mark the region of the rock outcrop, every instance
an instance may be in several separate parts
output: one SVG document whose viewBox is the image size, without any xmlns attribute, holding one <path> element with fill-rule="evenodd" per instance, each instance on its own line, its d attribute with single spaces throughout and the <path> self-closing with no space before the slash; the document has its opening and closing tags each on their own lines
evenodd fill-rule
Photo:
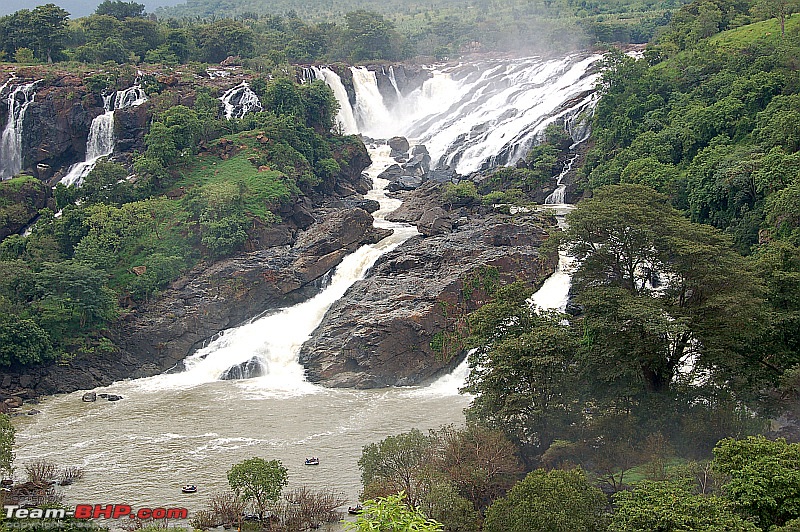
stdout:
<svg viewBox="0 0 800 532">
<path fill-rule="evenodd" d="M 386 236 L 387 232 L 373 227 L 371 215 L 360 208 L 319 210 L 314 213 L 318 220 L 298 236 L 292 245 L 284 245 L 252 252 L 211 264 L 201 264 L 175 283 L 155 302 L 133 310 L 113 328 L 111 336 L 119 351 L 74 358 L 68 366 L 53 365 L 26 369 L 25 372 L 6 371 L 0 384 L 4 394 L 18 396 L 26 399 L 45 394 L 63 393 L 106 385 L 116 380 L 149 376 L 169 370 L 223 329 L 235 326 L 267 310 L 291 305 L 307 299 L 319 291 L 321 285 L 317 281 L 346 255 L 364 243 L 373 243 Z"/>
<path fill-rule="evenodd" d="M 556 256 L 539 254 L 539 246 L 547 236 L 540 217 L 534 214 L 510 216 L 498 213 L 476 214 L 453 231 L 429 237 L 416 236 L 380 258 L 364 279 L 354 284 L 343 297 L 333 305 L 322 322 L 301 350 L 300 360 L 306 368 L 309 380 L 328 386 L 365 388 L 419 384 L 451 369 L 458 361 L 458 352 L 443 342 L 450 332 L 455 332 L 465 315 L 485 302 L 489 296 L 484 288 L 491 284 L 521 279 L 535 286 L 555 269 Z"/>
</svg>

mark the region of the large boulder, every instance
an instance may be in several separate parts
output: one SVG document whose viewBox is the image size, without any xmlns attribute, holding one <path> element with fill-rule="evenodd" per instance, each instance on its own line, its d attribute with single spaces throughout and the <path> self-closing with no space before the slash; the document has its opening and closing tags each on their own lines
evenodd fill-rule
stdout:
<svg viewBox="0 0 800 532">
<path fill-rule="evenodd" d="M 391 182 L 387 185 L 386 189 L 391 192 L 394 192 L 403 190 L 407 191 L 416 189 L 423 184 L 424 180 L 423 176 L 413 175 L 402 175 Z"/>
<path fill-rule="evenodd" d="M 402 153 L 406 153 L 410 150 L 410 145 L 408 141 L 405 137 L 397 136 L 389 139 L 388 144 L 393 152 Z"/>
<path fill-rule="evenodd" d="M 489 295 L 481 288 L 488 282 L 502 282 L 520 279 L 535 286 L 555 269 L 557 254 L 540 255 L 539 246 L 546 237 L 542 219 L 533 214 L 513 216 L 496 213 L 476 217 L 454 232 L 427 237 L 413 237 L 382 257 L 362 280 L 356 282 L 340 300 L 335 303 L 301 350 L 300 357 L 310 380 L 327 386 L 369 388 L 423 383 L 451 369 L 461 353 L 457 346 L 440 342 L 457 321 L 486 301 Z"/>
</svg>

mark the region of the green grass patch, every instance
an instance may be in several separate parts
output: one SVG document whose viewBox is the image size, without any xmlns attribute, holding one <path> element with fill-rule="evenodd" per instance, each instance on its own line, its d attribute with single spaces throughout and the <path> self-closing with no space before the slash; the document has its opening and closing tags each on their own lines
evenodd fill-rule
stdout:
<svg viewBox="0 0 800 532">
<path fill-rule="evenodd" d="M 780 28 L 780 24 L 777 18 L 771 19 L 747 25 L 720 33 L 710 38 L 709 42 L 723 48 L 727 48 L 738 50 L 746 47 L 755 42 L 768 43 L 778 43 L 783 39 Z M 787 34 L 797 31 L 800 26 L 800 14 L 795 14 L 785 19 L 785 29 Z"/>
</svg>

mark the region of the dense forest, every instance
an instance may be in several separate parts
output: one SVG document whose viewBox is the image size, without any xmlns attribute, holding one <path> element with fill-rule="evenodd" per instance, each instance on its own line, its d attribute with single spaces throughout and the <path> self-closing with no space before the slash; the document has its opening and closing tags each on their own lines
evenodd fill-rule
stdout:
<svg viewBox="0 0 800 532">
<path fill-rule="evenodd" d="M 255 73 L 251 85 L 264 110 L 226 121 L 211 90 L 199 88 L 192 106 L 171 105 L 170 90 L 154 79 L 141 79 L 156 102 L 143 149 L 126 162 L 99 162 L 81 188 L 57 186 L 53 192 L 55 209 L 44 209 L 30 236 L 8 235 L 0 244 L 0 366 L 22 366 L 115 349 L 103 329 L 126 312 L 124 301 L 145 302 L 201 260 L 213 261 L 246 249 L 257 228 L 278 221 L 297 200 L 327 188 L 363 148 L 361 140 L 332 132 L 338 103 L 323 82 L 298 84 L 289 62 L 398 60 L 420 54 L 445 58 L 480 42 L 482 51 L 516 47 L 532 29 L 526 17 L 543 14 L 584 30 L 554 47 L 651 39 L 641 59 L 612 50 L 607 54 L 589 148 L 574 180 L 584 198 L 567 218 L 568 229 L 547 239 L 552 251 L 561 245 L 578 260 L 568 314 L 540 313 L 529 306 L 530 289 L 522 283 L 491 287 L 491 300 L 442 336 L 470 353 L 473 369 L 464 391 L 474 394 L 466 428 L 444 427 L 426 434 L 413 430 L 365 447 L 360 465 L 367 504 L 362 523 L 408 519 L 430 530 L 551 531 L 790 531 L 800 529 L 800 445 L 797 431 L 800 382 L 800 19 L 784 1 L 698 0 L 666 15 L 672 4 L 476 3 L 473 15 L 445 1 L 432 12 L 410 3 L 383 12 L 351 11 L 337 23 L 312 19 L 301 4 L 273 4 L 291 13 L 263 14 L 245 2 L 236 20 L 215 18 L 227 4 L 196 2 L 170 12 L 197 18 L 171 19 L 144 16 L 143 5 L 106 0 L 92 16 L 70 22 L 67 13 L 51 4 L 0 18 L 0 41 L 7 58 L 21 64 L 67 61 L 77 70 L 108 61 L 106 75 L 89 75 L 96 92 L 126 87 L 135 77 L 131 63 L 197 64 L 198 72 L 233 55 Z M 522 164 L 440 189 L 445 204 L 480 208 L 501 202 L 528 205 L 534 193 L 557 174 L 570 144 L 563 130 L 554 125 Z M 0 183 L 0 214 L 9 220 L 20 207 L 14 200 L 46 185 L 25 175 Z M 352 7 L 376 7 L 330 4 L 326 18 Z M 622 15 L 641 13 L 629 27 Z"/>
<path fill-rule="evenodd" d="M 238 3 L 235 9 L 219 4 L 197 11 L 189 7 L 155 16 L 145 14 L 143 4 L 105 0 L 91 16 L 69 21 L 69 13 L 53 4 L 20 11 L 0 18 L 0 41 L 6 59 L 24 63 L 34 61 L 58 61 L 177 64 L 191 62 L 217 63 L 231 56 L 239 57 L 251 68 L 262 71 L 287 63 L 347 61 L 351 63 L 380 60 L 394 61 L 419 56 L 440 58 L 453 57 L 464 52 L 516 51 L 563 52 L 603 42 L 646 42 L 657 27 L 668 22 L 674 3 L 643 4 L 622 2 L 613 4 L 559 2 L 476 5 L 467 10 L 448 4 L 440 10 L 381 3 L 347 6 L 346 11 L 328 13 L 317 8 L 303 10 L 289 2 L 284 6 L 271 3 L 272 12 L 239 11 L 246 3 Z"/>
</svg>

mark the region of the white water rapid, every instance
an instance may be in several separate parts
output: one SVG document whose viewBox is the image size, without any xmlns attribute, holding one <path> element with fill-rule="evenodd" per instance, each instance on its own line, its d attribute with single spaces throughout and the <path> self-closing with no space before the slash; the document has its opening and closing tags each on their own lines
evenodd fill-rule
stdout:
<svg viewBox="0 0 800 532">
<path fill-rule="evenodd" d="M 23 124 L 26 111 L 35 98 L 35 88 L 38 81 L 37 81 L 15 87 L 6 98 L 8 106 L 8 116 L 7 123 L 2 133 L 2 137 L 0 141 L 0 180 L 8 179 L 20 173 L 22 166 L 22 140 Z M 15 79 L 13 75 L 3 86 L 0 93 Z"/>
<path fill-rule="evenodd" d="M 463 410 L 471 399 L 458 393 L 469 371 L 467 363 L 428 386 L 372 390 L 328 389 L 308 383 L 297 360 L 297 351 L 331 306 L 382 255 L 416 233 L 413 228 L 383 220 L 400 203 L 382 193 L 387 183 L 375 177 L 393 162 L 385 145 L 369 150 L 374 163 L 368 171 L 376 186 L 367 196 L 380 202 L 380 209 L 373 214 L 377 225 L 394 228 L 394 234 L 374 245 L 364 246 L 343 260 L 319 295 L 303 303 L 276 311 L 219 334 L 215 340 L 185 361 L 186 371 L 115 383 L 97 391 L 122 395 L 122 401 L 83 403 L 80 392 L 47 399 L 38 408 L 42 414 L 20 418 L 17 439 L 17 470 L 34 459 L 48 459 L 63 466 L 76 465 L 85 468 L 85 478 L 64 489 L 65 503 L 127 503 L 137 507 L 188 507 L 191 515 L 203 508 L 208 496 L 227 488 L 226 473 L 232 464 L 254 456 L 281 460 L 289 470 L 290 488 L 304 485 L 341 491 L 353 505 L 361 488 L 357 464 L 363 445 L 415 428 L 422 430 L 464 422 Z M 386 135 L 417 133 L 410 138 L 438 148 L 440 157 L 450 154 L 472 169 L 481 166 L 482 154 L 518 138 L 520 143 L 569 110 L 556 100 L 590 83 L 589 59 L 571 58 L 560 61 L 516 60 L 431 68 L 431 77 L 419 89 L 403 95 L 397 78 L 392 82 L 397 98 L 393 105 L 383 104 L 371 87 L 373 76 L 359 69 L 361 107 L 354 113 L 343 87 L 333 89 L 343 109 L 342 127 L 382 131 Z M 549 279 L 535 297 L 540 305 L 560 309 L 567 292 L 548 288 Z M 262 376 L 241 380 L 219 380 L 228 369 L 252 362 Z M 314 75 L 336 86 L 332 70 L 319 68 Z M 184 495 L 179 488 L 188 482 L 199 486 L 197 495 Z M 303 463 L 306 456 L 319 456 L 321 465 L 307 468 Z M 464 129 L 470 136 L 456 148 L 452 138 Z M 516 122 L 528 114 L 528 126 Z"/>
<path fill-rule="evenodd" d="M 228 90 L 219 98 L 222 102 L 224 106 L 224 111 L 226 119 L 241 118 L 248 113 L 261 111 L 263 109 L 258 97 L 250 88 L 247 82 L 243 81 L 238 85 Z"/>
<path fill-rule="evenodd" d="M 85 161 L 73 164 L 60 182 L 67 186 L 73 185 L 80 186 L 85 178 L 92 170 L 100 158 L 109 156 L 113 153 L 115 144 L 114 133 L 114 118 L 115 110 L 138 106 L 147 101 L 147 97 L 140 85 L 135 85 L 127 89 L 108 94 L 103 96 L 104 112 L 93 119 L 87 140 Z"/>
</svg>

